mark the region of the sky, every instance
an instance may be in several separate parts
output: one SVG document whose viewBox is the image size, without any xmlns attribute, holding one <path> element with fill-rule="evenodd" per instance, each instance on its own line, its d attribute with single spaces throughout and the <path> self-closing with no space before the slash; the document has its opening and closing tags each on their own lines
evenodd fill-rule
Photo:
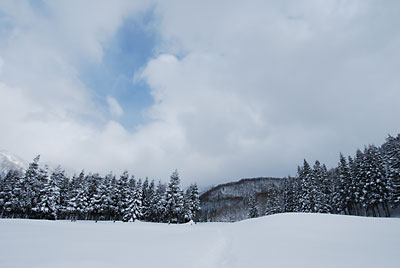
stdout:
<svg viewBox="0 0 400 268">
<path fill-rule="evenodd" d="M 195 182 L 204 186 L 236 180 L 240 178 L 265 176 L 280 177 L 296 174 L 297 167 L 305 158 L 311 163 L 318 159 L 329 167 L 337 165 L 340 152 L 352 156 L 357 149 L 369 144 L 381 145 L 389 134 L 399 134 L 400 94 L 400 2 L 393 0 L 384 1 L 360 0 L 259 1 L 117 0 L 112 1 L 90 0 L 62 0 L 56 1 L 2 0 L 0 6 L 0 149 L 9 151 L 29 161 L 39 154 L 42 160 L 60 164 L 69 170 L 119 174 L 125 170 L 138 177 L 166 181 L 174 170 L 178 169 L 183 185 Z"/>
</svg>

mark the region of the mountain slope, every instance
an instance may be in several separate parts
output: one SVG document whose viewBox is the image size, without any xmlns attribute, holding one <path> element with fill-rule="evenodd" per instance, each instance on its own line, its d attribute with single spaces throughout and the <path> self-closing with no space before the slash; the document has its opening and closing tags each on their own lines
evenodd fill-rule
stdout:
<svg viewBox="0 0 400 268">
<path fill-rule="evenodd" d="M 285 179 L 279 178 L 271 178 L 261 177 L 259 178 L 252 178 L 242 179 L 236 182 L 232 182 L 215 186 L 204 193 L 200 197 L 202 209 L 200 219 L 203 221 L 237 221 L 247 219 L 249 210 L 248 205 L 248 201 L 250 197 L 255 197 L 257 202 L 257 208 L 260 215 L 263 215 L 266 209 L 265 205 L 272 189 L 276 190 L 281 203 L 282 201 L 282 192 L 284 185 Z"/>
<path fill-rule="evenodd" d="M 27 163 L 19 157 L 4 150 L 0 150 L 0 176 L 3 177 L 11 170 L 15 170 L 21 172 L 21 173 L 25 171 L 27 167 Z"/>
</svg>

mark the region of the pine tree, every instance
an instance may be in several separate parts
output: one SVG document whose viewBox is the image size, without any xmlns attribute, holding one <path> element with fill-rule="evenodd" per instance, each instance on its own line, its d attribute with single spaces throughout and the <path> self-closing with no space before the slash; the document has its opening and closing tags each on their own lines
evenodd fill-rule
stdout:
<svg viewBox="0 0 400 268">
<path fill-rule="evenodd" d="M 44 185 L 43 189 L 41 190 L 40 199 L 38 204 L 38 208 L 40 215 L 41 218 L 43 218 L 51 220 L 56 220 L 57 218 L 58 207 L 60 203 L 60 194 L 59 187 L 58 187 L 54 176 L 53 176 L 49 178 L 48 179 L 47 181 Z"/>
<path fill-rule="evenodd" d="M 384 168 L 383 161 L 381 154 L 376 146 L 371 145 L 365 149 L 365 160 L 366 180 L 367 182 L 364 186 L 364 195 L 366 199 L 367 207 L 372 212 L 373 216 L 381 216 L 379 205 L 381 205 L 386 216 L 388 217 L 389 213 L 386 202 L 388 198 L 389 189 Z"/>
<path fill-rule="evenodd" d="M 297 182 L 297 179 L 289 177 L 285 179 L 284 186 L 283 200 L 284 202 L 284 212 L 296 212 L 297 205 L 296 198 L 295 183 L 295 179 Z"/>
<path fill-rule="evenodd" d="M 200 197 L 198 187 L 196 183 L 195 183 L 190 186 L 190 207 L 192 215 L 192 220 L 197 221 L 199 216 L 199 213 L 201 209 L 200 202 Z"/>
<path fill-rule="evenodd" d="M 131 189 L 130 191 L 130 195 L 128 200 L 127 209 L 126 209 L 123 217 L 123 221 L 134 221 L 138 219 L 142 218 L 142 194 L 141 187 L 136 187 L 135 189 Z M 140 184 L 137 185 L 140 186 Z"/>
<path fill-rule="evenodd" d="M 253 196 L 249 198 L 248 207 L 249 205 L 249 217 L 252 218 L 257 218 L 259 216 L 257 206 L 256 200 L 256 196 Z"/>
<path fill-rule="evenodd" d="M 330 200 L 329 183 L 327 179 L 327 170 L 325 165 L 321 165 L 319 161 L 317 160 L 314 165 L 312 174 L 311 189 L 311 197 L 314 201 L 314 207 L 311 212 L 324 213 L 329 213 L 331 210 L 330 204 Z"/>
<path fill-rule="evenodd" d="M 388 179 L 389 193 L 388 200 L 393 208 L 397 208 L 400 203 L 400 133 L 396 138 L 389 136 L 386 141 L 382 146 L 383 155 L 385 162 L 386 173 Z"/>
<path fill-rule="evenodd" d="M 86 219 L 88 207 L 87 190 L 87 185 L 83 169 L 78 176 L 74 176 L 72 180 L 71 185 L 72 189 L 71 198 L 68 203 L 68 210 L 70 217 L 71 221 L 75 221 L 78 219 Z"/>
<path fill-rule="evenodd" d="M 166 213 L 167 221 L 170 223 L 177 223 L 183 221 L 183 194 L 181 190 L 179 185 L 180 183 L 179 175 L 176 169 L 171 176 L 166 192 Z"/>
<path fill-rule="evenodd" d="M 113 178 L 115 178 L 111 172 L 110 174 L 106 175 L 99 185 L 98 191 L 99 207 L 99 220 L 109 220 L 111 219 L 112 209 L 112 193 L 113 187 L 112 182 Z"/>
<path fill-rule="evenodd" d="M 350 182 L 349 191 L 350 203 L 353 209 L 353 214 L 357 215 L 361 215 L 360 208 L 360 201 L 361 189 L 359 189 L 359 184 L 357 180 L 357 167 L 352 157 L 349 156 L 348 159 Z"/>
<path fill-rule="evenodd" d="M 312 171 L 310 167 L 310 166 L 306 160 L 304 160 L 303 166 L 302 168 L 298 168 L 298 174 L 300 181 L 300 194 L 299 201 L 300 211 L 303 212 L 313 212 L 314 206 L 315 208 L 313 197 L 313 182 Z"/>
<path fill-rule="evenodd" d="M 129 208 L 131 200 L 131 189 L 128 182 L 129 175 L 127 171 L 124 171 L 120 177 L 117 184 L 117 189 L 118 211 L 118 216 L 124 221 L 128 221 L 131 219 L 130 208 Z"/>
<path fill-rule="evenodd" d="M 159 182 L 156 189 L 153 200 L 151 203 L 150 214 L 150 220 L 154 222 L 163 222 L 167 221 L 166 212 L 166 187 L 160 180 Z"/>
<path fill-rule="evenodd" d="M 94 173 L 96 174 L 89 174 L 85 179 L 88 185 L 86 192 L 85 191 L 88 202 L 88 205 L 87 209 L 88 219 L 91 219 L 97 221 L 101 214 L 102 197 L 100 191 L 99 193 L 100 186 L 102 183 L 102 179 L 99 175 L 99 174 Z"/>
<path fill-rule="evenodd" d="M 152 221 L 152 208 L 153 204 L 155 201 L 155 184 L 153 179 L 150 183 L 149 185 L 148 181 L 147 177 L 143 185 L 143 190 L 142 209 L 143 219 L 147 221 Z"/>
<path fill-rule="evenodd" d="M 7 217 L 13 217 L 20 212 L 19 203 L 18 197 L 20 197 L 18 193 L 22 190 L 21 187 L 21 179 L 18 172 L 11 169 L 1 181 L 0 198 L 0 218 Z"/>
<path fill-rule="evenodd" d="M 36 213 L 37 207 L 41 186 L 39 183 L 39 165 L 40 155 L 37 155 L 29 165 L 28 169 L 26 170 L 24 178 L 23 187 L 21 194 L 23 194 L 21 202 L 23 207 L 22 209 L 22 213 L 31 218 L 37 217 Z"/>
<path fill-rule="evenodd" d="M 276 187 L 274 186 L 272 186 L 270 190 L 268 192 L 268 197 L 266 206 L 266 210 L 265 215 L 271 215 L 275 214 L 280 213 L 282 212 L 282 208 L 280 203 L 278 191 Z"/>
<path fill-rule="evenodd" d="M 110 193 L 110 219 L 114 221 L 118 220 L 119 216 L 120 216 L 119 201 L 119 191 L 118 180 L 115 178 L 117 177 L 110 175 L 112 176 L 111 180 Z"/>
<path fill-rule="evenodd" d="M 335 194 L 335 205 L 337 213 L 341 213 L 350 214 L 351 209 L 349 208 L 351 207 L 350 200 L 351 200 L 350 191 L 351 179 L 350 170 L 345 157 L 341 154 L 340 155 L 338 167 L 338 172 L 339 180 L 337 184 L 337 188 Z"/>
<path fill-rule="evenodd" d="M 199 211 L 200 211 L 200 202 L 199 197 L 198 188 L 196 184 L 193 184 L 188 187 L 184 196 L 184 207 L 183 211 L 184 217 L 184 221 L 188 222 L 189 221 L 193 220 L 197 220 Z"/>
<path fill-rule="evenodd" d="M 52 173 L 50 177 L 51 180 L 55 181 L 57 188 L 58 186 L 59 192 L 59 201 L 58 208 L 57 217 L 65 219 L 67 217 L 68 213 L 68 203 L 71 197 L 70 195 L 71 191 L 70 186 L 69 179 L 66 175 L 64 170 L 59 165 Z"/>
</svg>

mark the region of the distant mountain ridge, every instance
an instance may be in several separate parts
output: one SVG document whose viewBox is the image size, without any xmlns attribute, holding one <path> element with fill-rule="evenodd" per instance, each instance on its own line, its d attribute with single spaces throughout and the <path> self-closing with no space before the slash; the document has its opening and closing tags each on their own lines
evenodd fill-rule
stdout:
<svg viewBox="0 0 400 268">
<path fill-rule="evenodd" d="M 249 209 L 248 202 L 250 197 L 255 197 L 259 214 L 263 216 L 265 209 L 265 204 L 272 189 L 276 190 L 279 196 L 282 196 L 285 180 L 284 178 L 258 177 L 260 178 L 247 178 L 237 181 L 218 185 L 203 193 L 200 197 L 201 205 L 202 209 L 200 219 L 203 221 L 237 221 L 249 218 Z"/>
<path fill-rule="evenodd" d="M 0 177 L 5 177 L 5 176 L 10 170 L 14 170 L 21 173 L 21 174 L 25 172 L 29 165 L 27 161 L 16 155 L 5 150 L 0 150 Z M 48 162 L 40 162 L 39 164 L 41 168 L 46 168 L 49 174 L 56 170 L 60 165 L 52 162 L 46 161 Z M 77 174 L 77 173 L 74 169 L 70 168 L 60 167 L 69 175 Z"/>
<path fill-rule="evenodd" d="M 13 154 L 5 150 L 1 150 L 0 153 L 0 176 L 3 177 L 11 170 L 14 170 L 23 173 L 26 169 L 28 165 L 25 161 L 16 155 Z"/>
</svg>

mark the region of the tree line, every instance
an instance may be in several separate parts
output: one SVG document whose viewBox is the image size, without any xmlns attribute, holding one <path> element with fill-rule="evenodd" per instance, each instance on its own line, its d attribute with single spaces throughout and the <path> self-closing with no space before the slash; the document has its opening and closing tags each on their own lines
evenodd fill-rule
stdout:
<svg viewBox="0 0 400 268">
<path fill-rule="evenodd" d="M 357 150 L 355 156 L 346 157 L 340 154 L 337 167 L 328 170 L 326 166 L 317 160 L 312 167 L 305 159 L 302 166 L 298 166 L 298 173 L 296 177 L 290 177 L 285 179 L 284 189 L 279 190 L 274 187 L 268 192 L 269 196 L 266 206 L 266 210 L 263 214 L 267 215 L 284 212 L 299 212 L 339 214 L 382 217 L 390 217 L 390 208 L 397 208 L 400 203 L 400 134 L 396 137 L 388 136 L 385 143 L 379 147 L 373 145 L 365 146 L 363 151 Z M 249 208 L 249 217 L 258 217 L 258 213 L 254 199 L 250 197 Z"/>
<path fill-rule="evenodd" d="M 64 171 L 59 167 L 49 174 L 48 169 L 39 167 L 40 156 L 37 156 L 23 174 L 16 171 L 10 171 L 4 178 L 0 179 L 0 217 L 7 218 L 47 219 L 54 220 L 58 219 L 79 220 L 88 220 L 129 221 L 140 220 L 152 222 L 182 223 L 198 219 L 200 208 L 199 194 L 197 185 L 193 184 L 184 191 L 180 187 L 180 179 L 177 171 L 173 172 L 167 185 L 160 181 L 156 186 L 154 181 L 147 178 L 143 181 L 139 179 L 137 180 L 126 171 L 121 174 L 118 178 L 111 173 L 103 177 L 96 173 L 85 174 L 83 170 L 80 174 L 69 178 Z"/>
</svg>

